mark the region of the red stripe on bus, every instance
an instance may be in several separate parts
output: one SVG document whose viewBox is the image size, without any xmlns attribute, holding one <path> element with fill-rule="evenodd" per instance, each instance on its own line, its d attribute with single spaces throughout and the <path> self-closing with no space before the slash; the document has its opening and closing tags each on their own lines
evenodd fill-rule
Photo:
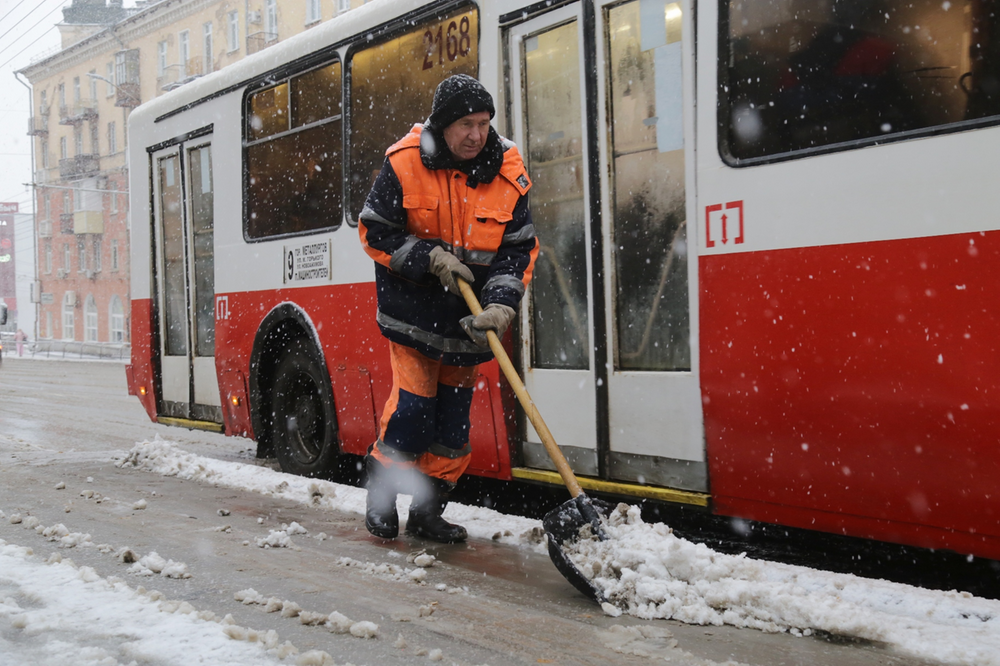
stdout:
<svg viewBox="0 0 1000 666">
<path fill-rule="evenodd" d="M 822 529 L 865 522 L 869 527 L 849 533 L 894 541 L 914 541 L 901 535 L 920 532 L 915 523 L 982 536 L 1000 536 L 1000 448 L 995 437 L 1000 427 L 1000 307 L 1000 231 L 868 243 L 702 257 L 700 263 L 701 374 L 711 487 L 719 512 Z M 1000 556 L 1000 541 L 995 540 L 987 552 Z M 958 540 L 934 542 L 960 548 Z"/>
</svg>

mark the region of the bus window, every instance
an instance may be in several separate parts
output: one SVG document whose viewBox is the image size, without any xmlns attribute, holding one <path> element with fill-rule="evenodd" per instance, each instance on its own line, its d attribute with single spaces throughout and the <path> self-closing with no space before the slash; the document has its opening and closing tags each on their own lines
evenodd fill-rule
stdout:
<svg viewBox="0 0 1000 666">
<path fill-rule="evenodd" d="M 391 40 L 358 51 L 351 58 L 350 108 L 351 112 L 350 157 L 350 199 L 351 223 L 356 224 L 374 179 L 382 165 L 386 149 L 405 135 L 415 123 L 422 123 L 430 113 L 434 92 L 439 82 L 454 74 L 462 73 L 478 77 L 478 42 L 479 30 L 477 9 L 471 8 L 456 13 L 432 18 L 418 27 Z"/>
<path fill-rule="evenodd" d="M 186 317 L 187 307 L 185 285 L 184 246 L 182 196 L 179 160 L 177 154 L 159 159 L 159 180 L 161 231 L 163 250 L 163 285 L 165 316 L 164 349 L 166 354 L 173 356 L 186 356 L 188 351 L 187 342 Z"/>
<path fill-rule="evenodd" d="M 340 62 L 295 77 L 292 81 L 291 116 L 291 128 L 301 127 L 342 114 L 342 95 Z"/>
<path fill-rule="evenodd" d="M 741 0 L 723 1 L 724 32 L 720 40 L 720 61 L 726 65 L 719 78 L 722 109 L 720 136 L 723 156 L 736 161 L 861 140 L 872 141 L 899 132 L 923 129 L 1000 114 L 1000 19 L 991 0 L 844 0 L 824 3 L 813 0 L 774 0 L 764 3 Z"/>
<path fill-rule="evenodd" d="M 523 89 L 527 135 L 527 164 L 533 184 L 531 203 L 533 219 L 541 243 L 530 294 L 533 366 L 538 368 L 587 370 L 590 366 L 590 332 L 585 200 L 584 137 L 582 104 L 584 99 L 581 83 L 579 26 L 576 21 L 553 26 L 523 39 Z"/>
<path fill-rule="evenodd" d="M 247 191 L 246 238 L 257 239 L 331 229 L 339 226 L 343 218 L 342 151 L 342 107 L 341 62 L 335 62 L 324 67 L 294 76 L 278 85 L 252 93 L 248 101 L 246 162 L 247 166 Z"/>
<path fill-rule="evenodd" d="M 684 150 L 681 63 L 681 4 L 667 2 L 663 9 L 666 26 L 662 44 L 648 46 L 642 38 L 640 2 L 636 0 L 607 9 L 608 71 L 611 130 L 613 193 L 613 245 L 615 292 L 615 370 L 689 371 L 690 356 L 685 195 L 685 154 Z"/>
<path fill-rule="evenodd" d="M 214 200 L 211 152 L 209 145 L 194 148 L 188 151 L 188 158 L 190 177 L 189 184 L 190 230 L 193 235 L 194 271 L 194 281 L 195 355 L 202 357 L 215 357 L 214 286 Z"/>
<path fill-rule="evenodd" d="M 288 84 L 284 83 L 259 92 L 250 97 L 250 119 L 248 135 L 249 140 L 256 140 L 274 135 L 289 129 L 288 97 Z"/>
</svg>

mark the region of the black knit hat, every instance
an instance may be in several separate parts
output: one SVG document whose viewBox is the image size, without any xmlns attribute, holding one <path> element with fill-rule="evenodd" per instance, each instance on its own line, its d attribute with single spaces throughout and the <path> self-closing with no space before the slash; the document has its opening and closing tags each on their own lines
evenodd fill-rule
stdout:
<svg viewBox="0 0 1000 666">
<path fill-rule="evenodd" d="M 438 85 L 433 99 L 432 110 L 427 122 L 429 127 L 440 132 L 457 120 L 472 113 L 488 111 L 491 119 L 495 116 L 495 109 L 492 96 L 480 82 L 466 74 L 457 74 L 446 79 Z"/>
</svg>

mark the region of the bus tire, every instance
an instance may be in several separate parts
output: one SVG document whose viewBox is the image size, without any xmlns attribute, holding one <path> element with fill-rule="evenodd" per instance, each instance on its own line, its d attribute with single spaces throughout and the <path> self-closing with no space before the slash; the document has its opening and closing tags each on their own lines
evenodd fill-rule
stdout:
<svg viewBox="0 0 1000 666">
<path fill-rule="evenodd" d="M 278 363 L 274 379 L 272 399 L 272 439 L 275 455 L 283 472 L 301 476 L 330 478 L 334 472 L 339 451 L 337 426 L 331 385 L 325 366 L 316 347 L 304 338 L 293 340 Z"/>
</svg>

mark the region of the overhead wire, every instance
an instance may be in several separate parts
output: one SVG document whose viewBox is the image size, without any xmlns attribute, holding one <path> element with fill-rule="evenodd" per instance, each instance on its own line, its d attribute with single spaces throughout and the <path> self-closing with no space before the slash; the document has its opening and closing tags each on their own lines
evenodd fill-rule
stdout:
<svg viewBox="0 0 1000 666">
<path fill-rule="evenodd" d="M 38 5 L 27 13 L 12 26 L 0 35 L 0 40 L 12 31 L 33 13 L 42 7 L 43 3 Z M 65 4 L 65 0 L 59 0 L 59 6 L 54 9 L 44 16 L 42 20 L 48 17 L 58 9 L 62 9 L 63 5 Z M 12 44 L 20 39 L 20 36 L 16 39 L 12 40 L 12 43 L 0 50 L 0 53 L 8 49 Z M 21 34 L 25 36 L 30 33 L 30 29 Z M 40 21 L 31 28 L 35 27 L 42 21 Z"/>
<path fill-rule="evenodd" d="M 0 18 L 0 23 L 10 15 L 15 10 L 27 0 L 21 0 L 16 4 L 5 14 Z"/>
<path fill-rule="evenodd" d="M 2 198 L 0 198 L 0 201 L 11 201 L 18 197 L 24 197 L 31 194 L 25 188 Z"/>
<path fill-rule="evenodd" d="M 17 53 L 0 65 L 0 68 L 5 67 L 23 53 L 36 45 L 37 39 L 29 44 L 23 49 Z M 24 33 L 28 34 L 55 12 L 63 8 L 62 3 L 53 10 L 44 16 Z M 6 50 L 9 46 L 1 50 Z"/>
</svg>

